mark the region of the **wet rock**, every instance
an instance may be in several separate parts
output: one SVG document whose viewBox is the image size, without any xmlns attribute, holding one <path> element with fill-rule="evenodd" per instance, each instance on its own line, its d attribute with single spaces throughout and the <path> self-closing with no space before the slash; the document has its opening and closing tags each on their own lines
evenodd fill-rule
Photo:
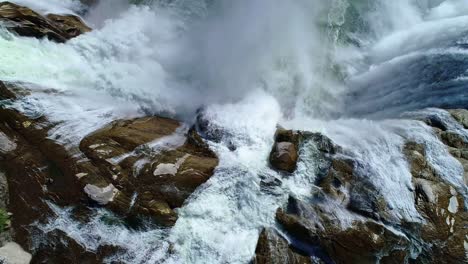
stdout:
<svg viewBox="0 0 468 264">
<path fill-rule="evenodd" d="M 110 209 L 125 216 L 146 215 L 165 225 L 172 225 L 176 219 L 175 208 L 180 207 L 194 190 L 209 179 L 218 163 L 218 159 L 193 128 L 187 131 L 180 132 L 180 123 L 171 119 L 156 117 L 148 117 L 131 120 L 117 121 L 86 137 L 80 144 L 80 148 L 95 166 L 99 168 L 106 183 L 102 188 L 111 184 L 116 188 L 106 193 L 106 200 Z M 89 176 L 83 176 L 80 181 L 87 182 Z M 93 199 L 102 204 L 104 202 Z"/>
<path fill-rule="evenodd" d="M 440 133 L 440 136 L 443 142 L 447 145 L 454 148 L 461 149 L 468 149 L 468 142 L 466 142 L 465 138 L 455 132 L 454 132 L 445 131 Z"/>
<path fill-rule="evenodd" d="M 270 162 L 272 166 L 276 169 L 289 172 L 294 172 L 296 168 L 296 164 L 298 159 L 298 155 L 296 146 L 290 142 L 276 142 L 270 156 Z"/>
<path fill-rule="evenodd" d="M 281 129 L 278 129 L 275 135 L 275 142 L 272 150 L 270 154 L 269 160 L 272 167 L 276 169 L 281 171 L 285 171 L 291 173 L 295 171 L 297 165 L 298 157 L 298 152 L 300 136 L 299 134 L 293 131 Z"/>
<path fill-rule="evenodd" d="M 93 184 L 98 184 L 105 181 L 99 177 L 99 170 L 87 161 L 83 159 L 83 155 L 74 147 L 65 147 L 48 138 L 48 130 L 54 126 L 43 118 L 30 118 L 15 110 L 6 108 L 3 105 L 0 109 L 0 133 L 3 145 L 0 155 L 0 166 L 7 178 L 9 192 L 8 211 L 12 212 L 11 221 L 14 241 L 33 254 L 34 259 L 40 259 L 41 254 L 48 256 L 44 263 L 66 263 L 66 261 L 48 262 L 50 254 L 58 258 L 66 258 L 69 251 L 65 250 L 69 248 L 66 244 L 71 238 L 62 233 L 57 240 L 56 233 L 50 232 L 45 234 L 34 226 L 46 223 L 49 217 L 55 216 L 51 207 L 51 203 L 63 206 L 70 206 L 83 205 L 76 208 L 86 208 L 87 200 L 84 190 L 85 184 L 80 183 L 79 178 L 87 175 L 88 179 L 94 180 Z M 15 100 L 24 95 L 13 85 L 0 82 L 0 100 Z M 55 256 L 50 248 L 42 252 L 33 241 L 35 237 L 39 237 L 45 243 L 55 240 L 55 248 L 61 248 L 65 251 L 57 251 Z M 89 257 L 95 258 L 94 253 L 88 252 Z M 77 215 L 85 213 L 76 212 Z"/>
<path fill-rule="evenodd" d="M 50 14 L 45 17 L 49 20 L 52 21 L 55 26 L 63 32 L 67 39 L 71 39 L 87 32 L 90 32 L 92 29 L 85 24 L 82 19 L 76 16 L 72 15 L 62 15 Z"/>
<path fill-rule="evenodd" d="M 202 109 L 197 110 L 197 116 L 195 125 L 195 129 L 205 138 L 212 141 L 216 142 L 220 142 L 223 138 L 223 136 L 227 133 L 223 129 L 210 121 L 210 118 L 205 111 L 206 110 L 202 108 Z"/>
<path fill-rule="evenodd" d="M 311 264 L 312 262 L 310 258 L 303 253 L 299 252 L 295 249 L 291 248 L 286 239 L 285 239 L 276 231 L 272 229 L 264 229 L 261 233 L 258 242 L 255 253 L 256 254 L 253 263 L 258 264 Z"/>
<path fill-rule="evenodd" d="M 288 205 L 289 208 L 292 203 L 296 204 L 295 209 L 288 208 L 286 211 L 278 210 L 276 219 L 291 238 L 298 245 L 309 245 L 310 248 L 315 248 L 314 255 L 327 263 L 377 263 L 381 256 L 389 255 L 393 252 L 405 249 L 407 253 L 409 249 L 409 241 L 403 236 L 393 231 L 382 224 L 369 220 L 362 219 L 354 221 L 347 225 L 342 226 L 340 217 L 347 217 L 344 215 L 340 215 L 338 211 L 328 211 L 325 204 L 310 204 L 299 201 L 294 198 L 290 198 Z M 400 263 L 404 263 L 407 257 L 406 253 Z"/>
<path fill-rule="evenodd" d="M 105 187 L 100 188 L 100 187 L 91 184 L 87 184 L 84 188 L 85 193 L 92 199 L 97 202 L 101 205 L 105 205 L 113 201 L 115 196 L 117 195 L 119 191 L 111 184 Z"/>
<path fill-rule="evenodd" d="M 299 132 L 302 142 L 312 139 L 312 145 L 302 144 L 302 148 L 311 148 L 314 153 L 316 170 L 321 176 L 316 178 L 317 189 L 313 189 L 310 197 L 301 199 L 290 197 L 286 206 L 277 211 L 276 220 L 291 242 L 293 247 L 307 252 L 327 263 L 407 263 L 412 260 L 421 263 L 461 263 L 465 261 L 463 237 L 467 234 L 463 227 L 467 222 L 466 212 L 463 207 L 464 200 L 455 187 L 444 181 L 430 165 L 426 157 L 424 146 L 410 141 L 405 145 L 404 152 L 408 159 L 413 179 L 415 198 L 415 205 L 424 220 L 420 222 L 406 222 L 394 216 L 384 197 L 369 179 L 373 175 L 359 175 L 366 172 L 355 170 L 360 167 L 359 160 L 355 160 L 345 154 L 341 148 L 322 135 Z M 462 149 L 458 156 L 462 157 Z M 415 252 L 415 247 L 421 250 Z"/>
<path fill-rule="evenodd" d="M 449 152 L 460 162 L 464 169 L 464 178 L 465 184 L 468 184 L 468 138 L 467 138 L 457 131 L 444 130 L 444 132 L 438 128 L 433 126 L 434 131 L 443 143 L 447 145 Z M 455 109 L 451 110 L 447 110 L 458 123 L 466 129 L 468 120 L 467 116 L 468 110 L 464 109 Z M 432 125 L 429 122 L 428 125 Z"/>
<path fill-rule="evenodd" d="M 9 197 L 8 185 L 6 175 L 5 173 L 0 171 L 0 217 L 4 218 L 6 218 L 2 220 L 5 221 L 0 228 L 0 247 L 4 245 L 12 240 L 11 233 L 11 220 L 9 219 L 9 215 L 7 207 L 8 205 L 8 195 Z"/>
<path fill-rule="evenodd" d="M 80 18 L 72 15 L 51 15 L 45 17 L 26 7 L 7 2 L 0 2 L 0 21 L 10 30 L 21 36 L 41 38 L 47 38 L 54 41 L 62 43 L 81 34 L 91 30 Z"/>
<path fill-rule="evenodd" d="M 204 108 L 202 108 L 197 110 L 197 116 L 196 121 L 192 129 L 193 130 L 200 134 L 200 136 L 207 140 L 219 143 L 223 141 L 228 147 L 233 152 L 237 147 L 232 141 L 233 135 L 228 131 L 224 128 L 213 122 L 211 117 L 208 114 Z"/>
<path fill-rule="evenodd" d="M 466 129 L 468 129 L 468 110 L 466 109 L 454 109 L 452 110 L 448 110 L 449 113 Z"/>
<path fill-rule="evenodd" d="M 413 178 L 413 184 L 415 187 L 415 205 L 420 214 L 425 218 L 426 222 L 420 229 L 420 238 L 426 245 L 418 257 L 420 261 L 424 260 L 434 263 L 462 263 L 467 260 L 465 249 L 466 223 L 468 223 L 468 214 L 463 207 L 464 201 L 463 195 L 458 192 L 456 187 L 445 181 L 427 161 L 424 146 L 413 142 L 409 142 L 405 145 L 404 152 L 408 160 Z"/>
<path fill-rule="evenodd" d="M 287 211 L 278 210 L 276 218 L 282 227 L 298 246 L 308 245 L 309 248 L 315 248 L 315 257 L 319 258 L 326 263 L 377 263 L 381 255 L 389 255 L 396 251 L 406 250 L 400 263 L 404 263 L 407 258 L 409 241 L 403 236 L 381 224 L 371 220 L 365 220 L 365 218 L 359 218 L 344 226 L 340 217 L 347 217 L 336 212 L 331 212 L 327 210 L 327 204 L 313 204 L 305 203 L 294 198 L 290 198 Z M 292 203 L 296 205 L 290 208 Z"/>
<path fill-rule="evenodd" d="M 32 263 L 62 264 L 63 263 L 82 263 L 95 264 L 102 263 L 102 260 L 93 252 L 89 251 L 76 241 L 60 230 L 53 230 L 53 231 L 46 233 L 47 239 L 39 241 L 37 245 L 35 245 L 35 251 L 32 259 Z"/>
</svg>

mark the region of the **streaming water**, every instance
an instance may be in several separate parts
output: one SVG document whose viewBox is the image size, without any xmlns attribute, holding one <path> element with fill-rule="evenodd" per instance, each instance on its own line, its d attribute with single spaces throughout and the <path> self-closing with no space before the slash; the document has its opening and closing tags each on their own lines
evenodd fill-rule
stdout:
<svg viewBox="0 0 468 264">
<path fill-rule="evenodd" d="M 15 0 L 45 13 L 51 12 L 84 14 L 83 18 L 96 29 L 64 44 L 16 36 L 0 28 L 0 80 L 25 83 L 32 93 L 12 106 L 32 115 L 45 115 L 50 121 L 60 123 L 51 133 L 51 138 L 59 138 L 67 144 L 77 144 L 82 137 L 112 120 L 154 114 L 173 117 L 190 122 L 199 107 L 204 106 L 211 121 L 227 131 L 223 142 L 208 142 L 221 161 L 211 179 L 197 190 L 178 211 L 179 219 L 172 229 L 131 230 L 122 224 L 110 224 L 102 219 L 108 212 L 98 210 L 93 220 L 84 226 L 72 221 L 69 208 L 53 207 L 58 216 L 41 228 L 45 230 L 61 229 L 89 249 L 94 251 L 100 243 L 118 245 L 128 252 L 115 257 L 129 263 L 247 263 L 251 260 L 261 227 L 273 225 L 275 209 L 282 205 L 290 193 L 300 197 L 310 194 L 315 176 L 312 151 L 303 148 L 298 171 L 287 180 L 268 168 L 267 160 L 277 123 L 289 128 L 322 132 L 344 148 L 349 156 L 361 162 L 364 173 L 383 194 L 395 217 L 400 220 L 421 221 L 414 206 L 410 173 L 402 151 L 404 142 L 410 139 L 426 145 L 430 162 L 444 178 L 460 187 L 459 191 L 467 197 L 467 189 L 463 182 L 463 168 L 448 152 L 428 127 L 417 121 L 410 121 L 403 113 L 428 107 L 468 107 L 468 3 L 464 0 L 336 0 L 330 1 L 308 0 L 205 0 L 143 1 L 103 0 L 86 14 L 78 1 L 45 0 L 41 1 Z M 262 189 L 260 182 L 265 179 L 280 179 L 283 183 L 268 191 Z M 443 110 L 427 109 L 429 113 L 447 114 Z M 463 128 L 453 127 L 461 133 L 467 133 Z M 235 152 L 229 149 L 230 144 L 237 146 Z M 166 255 L 171 244 L 172 255 Z"/>
</svg>

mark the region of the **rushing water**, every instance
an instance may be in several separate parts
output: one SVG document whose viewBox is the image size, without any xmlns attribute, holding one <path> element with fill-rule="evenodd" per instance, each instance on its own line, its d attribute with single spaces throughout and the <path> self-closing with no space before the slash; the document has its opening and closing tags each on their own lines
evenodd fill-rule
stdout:
<svg viewBox="0 0 468 264">
<path fill-rule="evenodd" d="M 50 135 L 75 145 L 82 137 L 112 120 L 154 114 L 174 117 L 190 122 L 199 107 L 204 106 L 211 121 L 229 133 L 221 143 L 209 142 L 221 160 L 213 177 L 190 197 L 187 203 L 178 211 L 179 219 L 172 229 L 129 230 L 123 225 L 110 225 L 102 220 L 103 210 L 85 227 L 73 222 L 69 216 L 69 209 L 54 208 L 59 216 L 42 229 L 62 229 L 92 251 L 101 243 L 115 244 L 125 248 L 128 253 L 118 257 L 130 263 L 155 262 L 178 263 L 247 263 L 252 258 L 260 229 L 274 224 L 274 213 L 290 193 L 300 196 L 310 194 L 315 176 L 312 153 L 302 153 L 298 171 L 274 190 L 264 191 L 259 184 L 261 180 L 282 178 L 268 167 L 267 160 L 277 123 L 289 128 L 323 132 L 344 148 L 348 155 L 362 162 L 364 171 L 371 172 L 373 184 L 380 187 L 396 218 L 414 221 L 421 219 L 415 208 L 411 191 L 411 175 L 401 150 L 406 139 L 413 139 L 427 146 L 430 163 L 449 181 L 460 187 L 460 193 L 467 193 L 462 177 L 463 169 L 424 124 L 403 118 L 420 114 L 406 112 L 431 107 L 468 107 L 468 2 L 464 0 L 286 0 L 205 0 L 144 1 L 104 0 L 86 13 L 78 1 L 38 0 L 13 0 L 43 12 L 78 13 L 95 29 L 64 44 L 15 36 L 0 28 L 0 80 L 26 83 L 32 94 L 13 105 L 31 115 L 45 115 L 52 121 L 61 123 Z M 427 109 L 428 114 L 447 114 L 441 110 Z M 172 256 L 165 255 L 169 244 L 173 245 Z M 229 150 L 228 144 L 236 144 L 236 151 Z"/>
</svg>

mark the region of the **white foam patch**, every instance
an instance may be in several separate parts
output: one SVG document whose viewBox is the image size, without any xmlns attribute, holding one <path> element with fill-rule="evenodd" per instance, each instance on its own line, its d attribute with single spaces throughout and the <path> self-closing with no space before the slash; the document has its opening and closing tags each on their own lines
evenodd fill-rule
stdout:
<svg viewBox="0 0 468 264">
<path fill-rule="evenodd" d="M 10 0 L 10 2 L 20 5 L 28 7 L 39 13 L 44 14 L 54 13 L 55 14 L 73 14 L 76 12 L 80 11 L 83 7 L 82 3 L 78 0 L 43 0 L 39 1 L 35 0 Z"/>
</svg>

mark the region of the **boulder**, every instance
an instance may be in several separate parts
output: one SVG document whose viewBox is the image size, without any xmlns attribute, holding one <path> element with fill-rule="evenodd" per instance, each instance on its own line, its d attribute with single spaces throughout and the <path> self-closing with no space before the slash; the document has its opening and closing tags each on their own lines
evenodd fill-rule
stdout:
<svg viewBox="0 0 468 264">
<path fill-rule="evenodd" d="M 81 34 L 91 30 L 79 17 L 72 15 L 49 15 L 45 17 L 34 11 L 26 7 L 11 3 L 12 2 L 0 2 L 0 21 L 10 30 L 21 36 L 41 38 L 47 38 L 54 41 L 62 43 Z"/>
<path fill-rule="evenodd" d="M 345 218 L 347 215 L 340 215 L 339 211 L 327 211 L 327 203 L 319 203 L 309 204 L 292 197 L 290 197 L 286 210 L 280 209 L 277 211 L 276 218 L 278 222 L 297 247 L 302 247 L 314 249 L 315 257 L 326 263 L 377 263 L 382 256 L 388 256 L 403 251 L 400 255 L 397 263 L 404 263 L 408 259 L 409 251 L 409 241 L 405 236 L 394 231 L 383 224 L 364 218 L 358 218 L 349 225 L 343 226 L 341 217 Z"/>
<path fill-rule="evenodd" d="M 47 233 L 46 234 L 48 239 L 39 241 L 35 247 L 34 254 L 31 261 L 33 263 L 61 264 L 65 263 L 76 264 L 84 263 L 89 264 L 96 264 L 105 263 L 106 258 L 118 252 L 119 248 L 108 245 L 103 245 L 99 246 L 96 252 L 87 249 L 82 245 L 62 231 L 60 230 L 53 230 Z"/>
<path fill-rule="evenodd" d="M 450 130 L 445 126 L 443 130 L 439 126 L 435 126 L 433 122 L 428 122 L 425 119 L 426 124 L 432 127 L 435 133 L 445 145 L 447 145 L 449 151 L 454 158 L 455 158 L 460 162 L 464 169 L 464 178 L 465 184 L 468 184 L 468 138 L 457 131 Z M 468 109 L 450 109 L 446 111 L 448 111 L 451 115 L 460 125 L 466 129 L 468 129 Z M 444 120 L 440 120 L 440 123 L 444 123 Z M 441 117 L 437 117 L 440 119 Z"/>
<path fill-rule="evenodd" d="M 276 142 L 271 153 L 270 158 L 270 162 L 274 168 L 284 171 L 291 172 L 291 173 L 295 171 L 298 158 L 298 154 L 296 146 L 290 142 Z"/>
<path fill-rule="evenodd" d="M 126 120 L 116 121 L 83 139 L 80 145 L 81 150 L 100 171 L 104 181 L 97 185 L 86 185 L 85 190 L 90 198 L 102 205 L 106 205 L 115 211 L 126 216 L 145 215 L 153 218 L 164 225 L 172 225 L 177 218 L 174 209 L 180 207 L 195 189 L 209 179 L 218 163 L 218 159 L 193 128 L 187 131 L 181 131 L 181 124 L 175 120 L 158 117 L 146 117 L 132 120 Z M 80 179 L 84 184 L 89 181 L 89 175 L 83 175 Z"/>
<path fill-rule="evenodd" d="M 71 39 L 87 32 L 90 32 L 92 29 L 85 24 L 82 19 L 74 15 L 65 15 L 49 14 L 45 17 L 50 21 L 59 29 L 63 32 L 67 39 Z"/>
<path fill-rule="evenodd" d="M 273 146 L 272 150 L 270 154 L 269 160 L 272 167 L 278 170 L 287 172 L 291 173 L 295 171 L 298 159 L 299 154 L 298 154 L 300 135 L 296 132 L 282 129 L 278 129 L 275 135 L 275 142 Z"/>
<path fill-rule="evenodd" d="M 426 222 L 420 229 L 420 239 L 426 243 L 417 259 L 429 261 L 432 263 L 462 263 L 468 260 L 465 251 L 466 225 L 468 222 L 468 214 L 464 206 L 465 203 L 463 195 L 458 192 L 456 187 L 445 181 L 427 161 L 425 149 L 423 145 L 413 142 L 407 142 L 404 148 L 404 152 L 408 160 L 413 178 L 413 184 L 415 187 L 415 205 L 420 214 L 425 218 Z"/>
<path fill-rule="evenodd" d="M 5 172 L 9 188 L 8 209 L 12 214 L 11 219 L 14 241 L 33 254 L 33 263 L 102 263 L 103 254 L 108 254 L 109 250 L 90 252 L 82 248 L 82 246 L 64 233 L 57 230 L 40 230 L 35 226 L 47 223 L 50 217 L 56 216 L 51 207 L 51 203 L 61 206 L 73 206 L 73 216 L 79 221 L 85 222 L 89 220 L 89 206 L 107 206 L 123 198 L 118 196 L 117 187 L 110 182 L 101 172 L 99 167 L 90 162 L 77 146 L 64 146 L 48 138 L 49 130 L 56 126 L 43 117 L 31 118 L 13 109 L 9 109 L 4 104 L 0 109 L 0 169 Z M 12 84 L 0 82 L 0 100 L 17 100 L 27 92 Z M 138 137 L 138 131 L 132 134 L 128 131 L 131 144 L 138 144 L 140 139 L 131 138 Z M 157 203 L 151 203 L 151 208 L 155 210 L 164 211 L 164 207 Z M 45 243 L 38 246 L 33 238 L 39 238 Z M 94 204 L 90 202 L 89 196 L 95 199 Z"/>
<path fill-rule="evenodd" d="M 463 263 L 467 261 L 464 247 L 466 231 L 463 227 L 468 223 L 464 197 L 458 192 L 456 187 L 445 181 L 428 162 L 423 145 L 407 141 L 404 150 L 413 179 L 415 206 L 422 218 L 423 222 L 408 222 L 395 216 L 388 206 L 385 198 L 370 179 L 373 175 L 363 175 L 366 171 L 355 169 L 362 167 L 359 161 L 346 154 L 343 149 L 321 134 L 296 131 L 280 131 L 279 141 L 299 142 L 300 151 L 307 147 L 314 157 L 316 188 L 312 190 L 310 197 L 304 198 L 289 197 L 287 204 L 276 212 L 276 221 L 290 242 L 289 248 L 299 249 L 298 252 L 308 252 L 312 260 L 318 259 L 326 263 Z M 452 149 L 462 161 L 465 147 L 458 140 Z M 259 254 L 262 259 L 266 256 L 274 259 L 276 252 Z M 259 239 L 265 241 L 266 233 Z M 447 128 L 445 132 L 439 129 L 439 133 L 450 132 Z M 283 243 L 280 248 L 285 248 Z"/>
<path fill-rule="evenodd" d="M 447 111 L 466 129 L 468 129 L 468 110 L 466 109 L 452 109 Z"/>
<path fill-rule="evenodd" d="M 311 258 L 304 253 L 300 252 L 296 249 L 292 248 L 288 243 L 286 239 L 282 237 L 278 232 L 272 229 L 263 229 L 259 237 L 258 243 L 255 252 L 254 264 L 312 264 Z"/>
</svg>

